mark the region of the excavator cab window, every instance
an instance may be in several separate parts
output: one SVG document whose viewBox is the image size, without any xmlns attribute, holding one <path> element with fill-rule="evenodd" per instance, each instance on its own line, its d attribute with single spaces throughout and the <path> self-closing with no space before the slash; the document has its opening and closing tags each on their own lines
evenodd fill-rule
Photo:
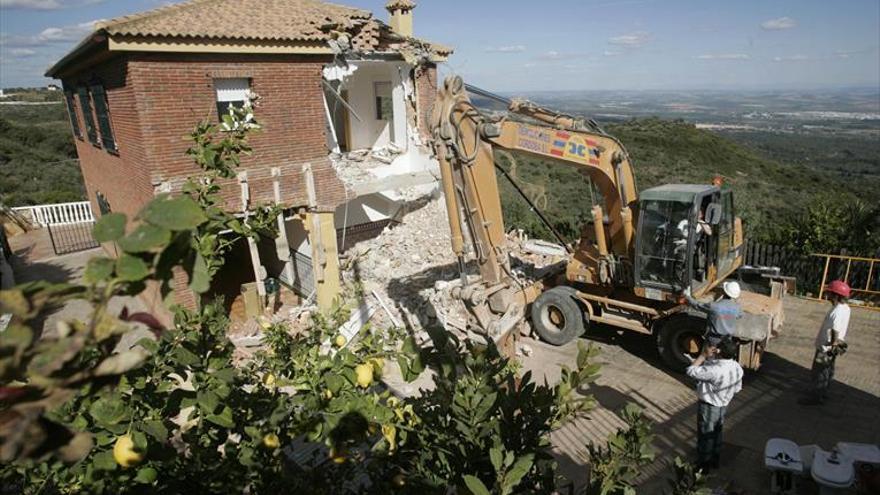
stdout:
<svg viewBox="0 0 880 495">
<path fill-rule="evenodd" d="M 690 236 L 690 221 L 694 208 L 692 202 L 658 201 L 643 201 L 641 208 L 641 217 L 637 258 L 639 278 L 642 285 L 660 288 L 680 288 L 685 286 L 690 274 L 690 261 L 688 241 Z"/>
</svg>

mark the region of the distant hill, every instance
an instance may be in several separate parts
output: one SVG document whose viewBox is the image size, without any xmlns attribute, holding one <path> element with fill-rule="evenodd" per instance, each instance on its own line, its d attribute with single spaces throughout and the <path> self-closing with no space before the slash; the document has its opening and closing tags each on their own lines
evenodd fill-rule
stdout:
<svg viewBox="0 0 880 495">
<path fill-rule="evenodd" d="M 633 161 L 637 184 L 640 190 L 667 183 L 711 183 L 715 175 L 721 175 L 734 192 L 738 215 L 744 218 L 748 237 L 759 239 L 771 239 L 779 225 L 788 221 L 820 198 L 833 195 L 842 200 L 855 197 L 849 185 L 837 176 L 813 168 L 789 164 L 767 158 L 758 152 L 712 132 L 700 129 L 685 121 L 648 118 L 609 125 L 606 131 L 620 139 Z M 568 239 L 577 237 L 580 228 L 589 217 L 590 188 L 574 168 L 551 165 L 534 158 L 518 157 L 517 178 L 531 191 L 543 191 L 547 214 Z M 538 222 L 504 179 L 499 178 L 505 209 L 505 219 L 508 228 L 524 228 L 533 235 L 551 239 L 550 233 Z M 509 170 L 509 163 L 500 156 L 501 165 Z M 863 199 L 870 200 L 868 192 L 863 192 Z"/>
<path fill-rule="evenodd" d="M 64 105 L 60 102 L 56 104 L 38 105 L 0 105 L 0 201 L 9 206 L 85 200 L 84 185 L 78 164 L 75 160 L 77 156 Z"/>
</svg>

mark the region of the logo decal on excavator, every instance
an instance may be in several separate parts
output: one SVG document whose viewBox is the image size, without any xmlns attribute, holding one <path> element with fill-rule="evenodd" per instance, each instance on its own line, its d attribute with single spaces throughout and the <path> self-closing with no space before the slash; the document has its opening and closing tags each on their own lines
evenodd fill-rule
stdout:
<svg viewBox="0 0 880 495">
<path fill-rule="evenodd" d="M 550 150 L 550 154 L 595 165 L 599 165 L 598 157 L 599 153 L 597 142 L 582 137 L 578 135 L 574 135 L 561 131 L 557 131 Z"/>
</svg>

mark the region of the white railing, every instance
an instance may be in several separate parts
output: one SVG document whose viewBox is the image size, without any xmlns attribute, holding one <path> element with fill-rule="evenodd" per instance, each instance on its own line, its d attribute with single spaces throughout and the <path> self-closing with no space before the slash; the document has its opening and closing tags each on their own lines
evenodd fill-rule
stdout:
<svg viewBox="0 0 880 495">
<path fill-rule="evenodd" d="M 17 207 L 12 208 L 12 210 L 19 213 L 36 226 L 43 227 L 58 225 L 67 225 L 86 222 L 91 222 L 95 220 L 89 201 L 77 202 L 52 204 Z"/>
</svg>

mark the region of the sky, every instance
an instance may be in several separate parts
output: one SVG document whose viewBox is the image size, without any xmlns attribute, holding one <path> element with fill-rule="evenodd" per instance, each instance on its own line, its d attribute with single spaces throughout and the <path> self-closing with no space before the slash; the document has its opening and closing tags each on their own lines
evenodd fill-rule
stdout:
<svg viewBox="0 0 880 495">
<path fill-rule="evenodd" d="M 854 87 L 880 87 L 880 0 L 557 0 L 535 1 L 505 0 L 419 0 L 414 13 L 415 35 L 456 48 L 442 72 L 461 74 L 469 83 L 499 92 L 581 90 L 686 90 L 827 89 Z M 94 21 L 148 10 L 170 2 L 166 0 L 0 0 L 0 87 L 43 86 L 51 82 L 42 73 L 88 34 Z M 373 11 L 380 19 L 387 20 L 383 0 L 337 0 L 344 4 Z"/>
</svg>

